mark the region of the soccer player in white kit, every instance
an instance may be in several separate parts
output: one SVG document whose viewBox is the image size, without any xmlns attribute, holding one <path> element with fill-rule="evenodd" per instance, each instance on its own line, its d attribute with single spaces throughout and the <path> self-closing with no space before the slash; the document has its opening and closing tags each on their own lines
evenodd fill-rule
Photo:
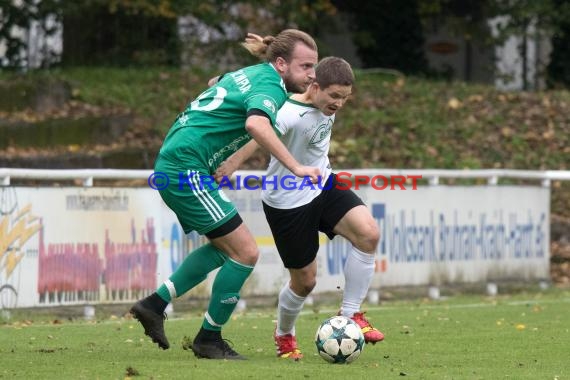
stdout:
<svg viewBox="0 0 570 380">
<path fill-rule="evenodd" d="M 331 240 L 336 235 L 341 235 L 353 244 L 344 267 L 345 285 L 340 314 L 353 319 L 361 328 L 367 343 L 375 343 L 384 339 L 384 335 L 369 323 L 360 308 L 369 288 L 375 268 L 375 255 L 380 236 L 378 227 L 369 210 L 355 193 L 338 183 L 330 165 L 328 155 L 332 128 L 336 113 L 345 103 L 351 94 L 355 77 L 349 64 L 340 57 L 327 57 L 316 66 L 316 79 L 304 93 L 292 95 L 278 112 L 276 128 L 283 142 L 291 153 L 301 164 L 320 168 L 324 178 L 320 186 L 310 186 L 306 179 L 296 177 L 273 156 L 270 161 L 266 176 L 273 181 L 262 187 L 263 207 L 281 258 L 290 275 L 290 281 L 281 290 L 279 295 L 277 324 L 274 336 L 278 357 L 299 360 L 303 356 L 297 344 L 295 333 L 295 323 L 307 297 L 316 285 L 316 256 L 319 246 L 319 231 L 325 233 Z M 215 174 L 217 180 L 229 175 L 257 149 L 256 142 L 250 142 L 224 162 Z"/>
</svg>

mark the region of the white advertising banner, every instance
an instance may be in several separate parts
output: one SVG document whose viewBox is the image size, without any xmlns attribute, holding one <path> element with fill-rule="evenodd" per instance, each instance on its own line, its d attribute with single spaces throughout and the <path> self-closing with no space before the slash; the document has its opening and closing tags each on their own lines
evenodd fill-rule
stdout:
<svg viewBox="0 0 570 380">
<path fill-rule="evenodd" d="M 542 187 L 496 186 L 435 186 L 403 191 L 376 191 L 369 187 L 363 195 L 374 217 L 377 221 L 382 235 L 377 254 L 378 274 L 376 283 L 380 285 L 401 285 L 442 284 L 507 280 L 512 279 L 521 280 L 544 279 L 549 277 L 550 214 L 550 189 Z"/>
<path fill-rule="evenodd" d="M 170 274 L 162 272 L 168 267 L 162 262 L 159 252 L 161 237 L 161 202 L 157 193 L 149 189 L 117 188 L 38 188 L 2 187 L 1 191 L 0 240 L 0 306 L 4 308 L 104 302 L 123 302 L 153 292 L 159 282 Z"/>
<path fill-rule="evenodd" d="M 149 188 L 43 188 L 1 187 L 0 204 L 0 308 L 24 307 L 109 302 L 131 302 L 154 291 L 177 267 L 190 251 L 205 243 L 206 239 L 193 232 L 185 237 L 175 216 L 162 202 L 157 192 Z M 431 186 L 404 190 L 376 190 L 371 187 L 361 187 L 357 192 L 369 207 L 382 232 L 376 258 L 376 271 L 373 286 L 429 285 L 506 280 L 533 280 L 549 278 L 549 219 L 550 189 L 542 187 L 496 186 Z M 289 278 L 276 249 L 261 206 L 259 189 L 224 190 L 234 201 L 250 231 L 254 234 L 260 250 L 260 258 L 253 273 L 243 289 L 243 296 L 275 295 Z M 344 287 L 343 266 L 351 245 L 341 237 L 329 240 L 322 234 L 318 257 L 318 277 L 315 293 L 335 291 Z M 204 283 L 189 293 L 195 296 L 208 296 L 215 272 Z"/>
<path fill-rule="evenodd" d="M 499 186 L 442 186 L 420 187 L 415 190 L 379 190 L 366 186 L 356 191 L 368 206 L 381 231 L 381 240 L 377 252 L 375 277 L 372 286 L 433 285 L 472 282 L 545 279 L 549 277 L 550 210 L 550 189 L 541 187 Z M 276 249 L 259 200 L 259 190 L 245 190 L 225 191 L 236 203 L 245 221 L 255 235 L 261 254 L 252 276 L 244 290 L 244 294 L 275 294 L 288 279 Z M 344 287 L 343 267 L 351 246 L 349 242 L 338 236 L 331 241 L 321 233 L 321 246 L 317 257 L 318 277 L 314 293 L 336 291 Z"/>
</svg>

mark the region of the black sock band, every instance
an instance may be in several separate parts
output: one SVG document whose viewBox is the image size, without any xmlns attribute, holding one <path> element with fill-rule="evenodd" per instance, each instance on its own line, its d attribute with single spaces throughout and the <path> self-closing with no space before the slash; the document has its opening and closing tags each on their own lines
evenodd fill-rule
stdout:
<svg viewBox="0 0 570 380">
<path fill-rule="evenodd" d="M 220 341 L 221 339 L 221 332 L 219 331 L 207 330 L 202 327 L 198 333 L 195 339 L 195 340 L 202 341 Z"/>
<path fill-rule="evenodd" d="M 155 292 L 149 296 L 142 301 L 142 302 L 144 306 L 149 308 L 156 312 L 158 314 L 162 315 L 168 304 L 169 303 L 165 301 Z"/>
</svg>

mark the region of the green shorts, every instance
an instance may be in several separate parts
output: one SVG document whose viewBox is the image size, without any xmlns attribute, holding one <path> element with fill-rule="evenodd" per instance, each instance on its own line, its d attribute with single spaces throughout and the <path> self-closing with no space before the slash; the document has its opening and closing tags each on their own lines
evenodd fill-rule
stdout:
<svg viewBox="0 0 570 380">
<path fill-rule="evenodd" d="M 160 195 L 165 203 L 176 215 L 183 229 L 186 234 L 195 231 L 201 235 L 206 234 L 230 221 L 237 213 L 235 206 L 223 191 L 214 181 L 212 175 L 204 174 L 197 170 L 190 170 L 182 171 L 172 170 L 172 166 L 160 158 L 155 165 L 155 173 L 164 173 L 169 177 L 168 187 L 159 190 Z"/>
</svg>

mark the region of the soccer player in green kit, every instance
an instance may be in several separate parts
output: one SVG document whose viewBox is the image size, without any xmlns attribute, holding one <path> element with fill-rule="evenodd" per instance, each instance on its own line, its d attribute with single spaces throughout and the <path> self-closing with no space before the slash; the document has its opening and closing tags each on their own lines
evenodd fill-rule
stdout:
<svg viewBox="0 0 570 380">
<path fill-rule="evenodd" d="M 217 186 L 203 184 L 213 175 L 220 164 L 252 138 L 268 151 L 295 175 L 309 178 L 316 184 L 321 174 L 319 168 L 301 165 L 289 152 L 273 131 L 277 112 L 287 99 L 287 92 L 303 93 L 315 78 L 315 68 L 318 58 L 317 46 L 312 37 L 299 30 L 287 29 L 275 36 L 267 36 L 261 40 L 249 40 L 242 45 L 253 54 L 266 62 L 225 74 L 218 82 L 198 96 L 177 118 L 166 136 L 155 163 L 155 172 L 165 173 L 170 181 L 167 187 L 158 191 L 166 205 L 173 210 L 186 234 L 194 230 L 210 239 L 208 243 L 190 253 L 172 275 L 152 294 L 133 305 L 130 312 L 143 326 L 146 334 L 164 350 L 170 347 L 164 331 L 164 310 L 171 300 L 182 295 L 203 281 L 212 270 L 220 268 L 213 283 L 210 302 L 200 330 L 194 339 L 191 348 L 197 357 L 215 359 L 245 359 L 242 355 L 234 351 L 222 337 L 221 328 L 229 319 L 240 297 L 240 291 L 260 255 L 254 238 L 242 221 L 234 205 Z"/>
</svg>

